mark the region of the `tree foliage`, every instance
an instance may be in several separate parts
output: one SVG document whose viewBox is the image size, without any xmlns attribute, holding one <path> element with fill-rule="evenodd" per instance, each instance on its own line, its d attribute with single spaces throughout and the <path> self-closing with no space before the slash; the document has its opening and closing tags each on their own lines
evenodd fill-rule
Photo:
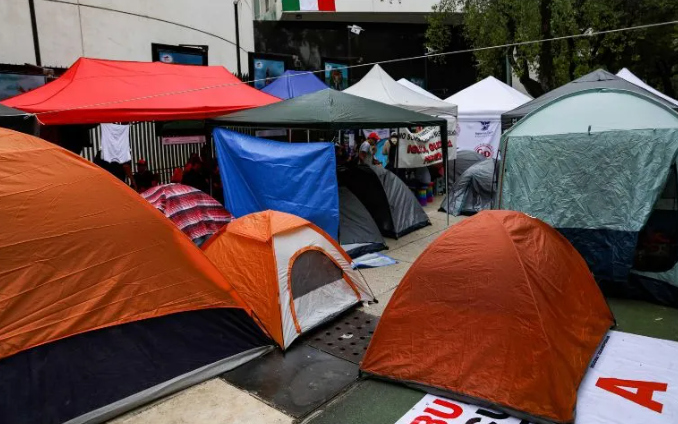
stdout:
<svg viewBox="0 0 678 424">
<path fill-rule="evenodd" d="M 448 24 L 454 14 L 462 13 L 464 35 L 472 47 L 478 48 L 552 38 L 575 34 L 581 34 L 660 22 L 678 20 L 678 0 L 441 0 L 434 8 L 428 19 L 427 44 L 432 50 L 445 51 L 449 46 L 451 34 Z M 523 45 L 515 47 L 481 50 L 474 52 L 480 76 L 503 75 L 507 57 L 521 82 L 534 97 L 600 67 L 613 71 L 626 67 L 653 86 L 674 97 L 678 86 L 678 25 L 673 25 L 580 38 Z"/>
</svg>

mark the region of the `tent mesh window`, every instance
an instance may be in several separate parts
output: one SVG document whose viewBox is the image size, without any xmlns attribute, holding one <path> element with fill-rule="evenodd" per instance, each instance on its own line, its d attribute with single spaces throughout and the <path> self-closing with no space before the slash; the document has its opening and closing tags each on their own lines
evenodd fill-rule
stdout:
<svg viewBox="0 0 678 424">
<path fill-rule="evenodd" d="M 322 252 L 315 250 L 309 250 L 299 255 L 294 261 L 291 272 L 291 288 L 294 299 L 297 299 L 317 289 L 333 283 L 343 278 L 343 272 L 333 261 Z"/>
<path fill-rule="evenodd" d="M 638 244 L 636 250 L 634 269 L 646 272 L 665 272 L 673 268 L 678 262 L 678 195 L 677 184 L 678 176 L 674 165 L 671 170 L 662 194 L 650 216 L 646 225 L 638 235 Z"/>
</svg>

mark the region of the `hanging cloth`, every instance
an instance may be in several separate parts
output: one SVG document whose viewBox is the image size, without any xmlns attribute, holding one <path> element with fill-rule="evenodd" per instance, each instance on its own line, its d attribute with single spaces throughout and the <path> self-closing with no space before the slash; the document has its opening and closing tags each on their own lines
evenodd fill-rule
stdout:
<svg viewBox="0 0 678 424">
<path fill-rule="evenodd" d="M 101 158 L 105 161 L 110 163 L 114 162 L 121 163 L 126 163 L 131 161 L 131 152 L 129 136 L 130 125 L 106 124 L 101 124 Z"/>
</svg>

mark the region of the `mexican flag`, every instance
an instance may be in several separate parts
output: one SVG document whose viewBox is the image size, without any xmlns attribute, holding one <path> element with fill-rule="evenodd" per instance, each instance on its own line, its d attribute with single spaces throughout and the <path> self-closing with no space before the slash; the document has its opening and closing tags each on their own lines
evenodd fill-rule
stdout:
<svg viewBox="0 0 678 424">
<path fill-rule="evenodd" d="M 334 12 L 336 11 L 335 0 L 282 0 L 283 12 L 300 11 L 313 11 Z"/>
</svg>

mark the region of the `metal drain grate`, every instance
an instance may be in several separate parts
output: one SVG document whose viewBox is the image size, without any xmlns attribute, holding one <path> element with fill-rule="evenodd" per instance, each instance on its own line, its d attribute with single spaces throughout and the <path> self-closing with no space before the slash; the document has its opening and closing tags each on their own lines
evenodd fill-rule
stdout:
<svg viewBox="0 0 678 424">
<path fill-rule="evenodd" d="M 280 350 L 276 350 L 260 358 L 256 359 L 222 375 L 223 379 L 235 386 L 248 391 L 277 409 L 297 418 L 305 416 L 340 393 L 358 379 L 358 366 L 327 353 L 303 344 L 293 345 L 285 354 Z"/>
<path fill-rule="evenodd" d="M 353 363 L 359 364 L 363 357 L 368 346 L 379 319 L 373 316 L 356 309 L 350 313 L 339 317 L 328 324 L 309 334 L 303 339 L 303 343 L 320 350 Z"/>
</svg>

